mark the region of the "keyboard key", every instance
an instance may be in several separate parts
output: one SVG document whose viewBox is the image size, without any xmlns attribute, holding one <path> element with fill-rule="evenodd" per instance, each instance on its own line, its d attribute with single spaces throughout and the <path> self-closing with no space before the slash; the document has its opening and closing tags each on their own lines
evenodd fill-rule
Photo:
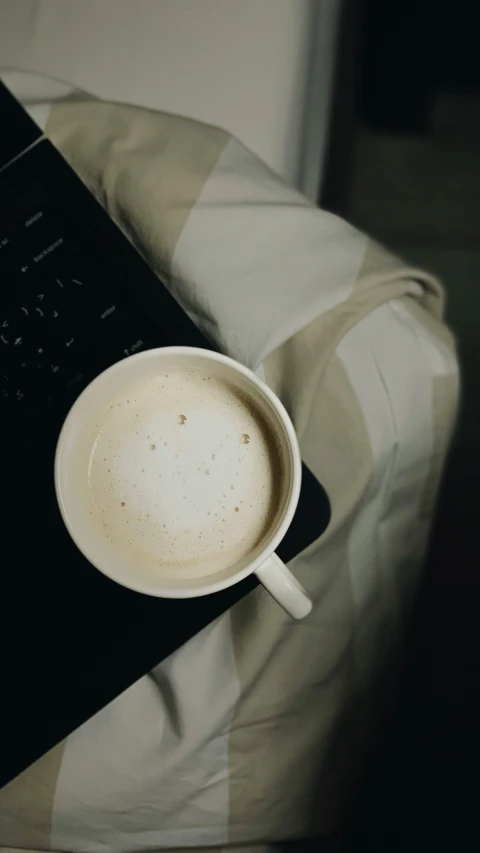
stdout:
<svg viewBox="0 0 480 853">
<path fill-rule="evenodd" d="M 31 288 L 33 282 L 47 282 L 54 274 L 56 269 L 66 261 L 75 251 L 76 247 L 74 243 L 60 232 L 45 237 L 43 241 L 36 241 L 32 244 L 23 243 L 12 256 L 10 264 L 10 274 L 14 276 L 20 291 Z"/>
<path fill-rule="evenodd" d="M 77 317 L 72 320 L 71 328 L 73 338 L 87 338 L 90 346 L 95 345 L 105 349 L 104 344 L 110 340 L 122 340 L 124 333 L 133 323 L 138 323 L 138 309 L 127 301 L 121 291 L 108 287 L 93 295 L 83 306 Z"/>
<path fill-rule="evenodd" d="M 72 300 L 72 304 L 77 304 L 90 293 L 99 288 L 96 271 L 94 267 L 84 258 L 80 252 L 77 252 L 62 265 L 56 268 L 55 274 L 52 278 L 52 292 L 55 297 L 60 300 Z"/>
<path fill-rule="evenodd" d="M 111 349 L 112 363 L 114 363 L 139 352 L 157 347 L 161 345 L 156 334 L 151 332 L 140 332 L 139 328 L 139 335 L 130 334 L 125 337 L 122 344 L 117 344 Z"/>
</svg>

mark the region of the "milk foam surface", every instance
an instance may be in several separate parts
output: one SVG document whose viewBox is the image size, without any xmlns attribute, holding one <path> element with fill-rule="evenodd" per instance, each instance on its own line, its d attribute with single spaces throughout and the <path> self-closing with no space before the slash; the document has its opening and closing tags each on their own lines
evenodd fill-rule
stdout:
<svg viewBox="0 0 480 853">
<path fill-rule="evenodd" d="M 185 370 L 176 369 L 164 374 L 156 374 L 132 386 L 108 403 L 98 422 L 98 432 L 93 443 L 89 467 L 89 490 L 92 514 L 96 515 L 109 542 L 121 555 L 130 554 L 150 564 L 163 575 L 203 576 L 227 568 L 252 551 L 269 530 L 277 512 L 283 474 L 281 456 L 269 425 L 252 400 L 232 384 L 199 369 Z"/>
</svg>

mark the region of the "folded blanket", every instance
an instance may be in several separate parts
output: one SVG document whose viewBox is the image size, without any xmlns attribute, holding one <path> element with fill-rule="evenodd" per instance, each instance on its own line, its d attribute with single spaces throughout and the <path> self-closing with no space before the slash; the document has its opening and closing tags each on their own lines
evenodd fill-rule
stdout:
<svg viewBox="0 0 480 853">
<path fill-rule="evenodd" d="M 313 207 L 226 132 L 181 118 L 62 92 L 59 100 L 46 105 L 37 94 L 33 108 L 52 140 L 203 331 L 227 353 L 261 372 L 288 408 L 296 428 L 304 460 L 327 489 L 332 503 L 332 521 L 326 533 L 289 565 L 314 598 L 312 614 L 301 623 L 293 623 L 261 588 L 256 590 L 5 788 L 0 795 L 0 843 L 7 847 L 77 851 L 116 851 L 255 844 L 328 833 L 338 825 L 349 787 L 375 719 L 381 677 L 397 660 L 410 602 L 420 575 L 439 481 L 455 415 L 458 380 L 453 340 L 442 322 L 443 291 L 434 277 L 409 267 L 343 221 Z"/>
</svg>

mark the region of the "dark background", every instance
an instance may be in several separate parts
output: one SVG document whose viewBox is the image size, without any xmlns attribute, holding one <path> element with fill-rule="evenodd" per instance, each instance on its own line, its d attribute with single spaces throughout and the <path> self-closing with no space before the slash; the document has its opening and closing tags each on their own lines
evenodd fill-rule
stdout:
<svg viewBox="0 0 480 853">
<path fill-rule="evenodd" d="M 403 0 L 402 4 L 380 0 L 346 1 L 343 9 L 327 172 L 319 197 L 321 205 L 344 216 L 408 260 L 437 274 L 444 282 L 447 295 L 447 320 L 456 334 L 462 375 L 462 395 L 459 420 L 443 483 L 423 586 L 409 629 L 408 646 L 398 687 L 392 692 L 390 708 L 359 781 L 347 821 L 338 837 L 325 844 L 325 849 L 344 853 L 450 849 L 458 853 L 478 849 L 479 739 L 480 562 L 478 529 L 480 525 L 480 86 L 479 30 L 475 23 L 475 5 L 461 0 L 442 9 L 432 0 Z"/>
</svg>

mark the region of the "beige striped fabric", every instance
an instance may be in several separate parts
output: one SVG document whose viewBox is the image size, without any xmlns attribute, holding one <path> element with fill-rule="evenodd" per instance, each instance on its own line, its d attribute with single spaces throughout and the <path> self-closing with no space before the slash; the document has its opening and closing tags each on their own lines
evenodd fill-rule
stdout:
<svg viewBox="0 0 480 853">
<path fill-rule="evenodd" d="M 59 103 L 52 109 L 48 124 L 48 134 L 117 223 L 140 248 L 147 260 L 161 273 L 169 275 L 175 246 L 187 219 L 207 179 L 230 138 L 224 131 L 180 117 L 136 109 L 128 106 L 109 104 L 89 99 L 84 101 L 68 100 Z M 192 163 L 192 167 L 185 170 L 185 163 Z M 131 168 L 134 160 L 139 168 Z M 157 221 L 160 227 L 151 227 Z"/>
<path fill-rule="evenodd" d="M 18 777 L 0 792 L 0 842 L 5 849 L 23 847 L 33 851 L 50 849 L 54 798 L 63 752 L 63 744 L 60 744 Z"/>
<path fill-rule="evenodd" d="M 289 564 L 312 596 L 314 608 L 303 622 L 292 622 L 260 587 L 114 701 L 0 793 L 0 847 L 92 853 L 225 848 L 262 853 L 282 841 L 328 835 L 340 824 L 348 793 L 377 717 L 376 698 L 385 670 L 392 671 L 401 648 L 407 616 L 419 580 L 440 479 L 457 407 L 458 372 L 454 343 L 442 320 L 443 292 L 435 278 L 406 265 L 341 220 L 316 209 L 226 133 L 181 118 L 86 99 L 53 104 L 47 133 L 196 322 L 226 352 L 259 371 L 287 406 L 297 430 L 303 459 L 327 489 L 333 508 L 328 531 Z"/>
</svg>

